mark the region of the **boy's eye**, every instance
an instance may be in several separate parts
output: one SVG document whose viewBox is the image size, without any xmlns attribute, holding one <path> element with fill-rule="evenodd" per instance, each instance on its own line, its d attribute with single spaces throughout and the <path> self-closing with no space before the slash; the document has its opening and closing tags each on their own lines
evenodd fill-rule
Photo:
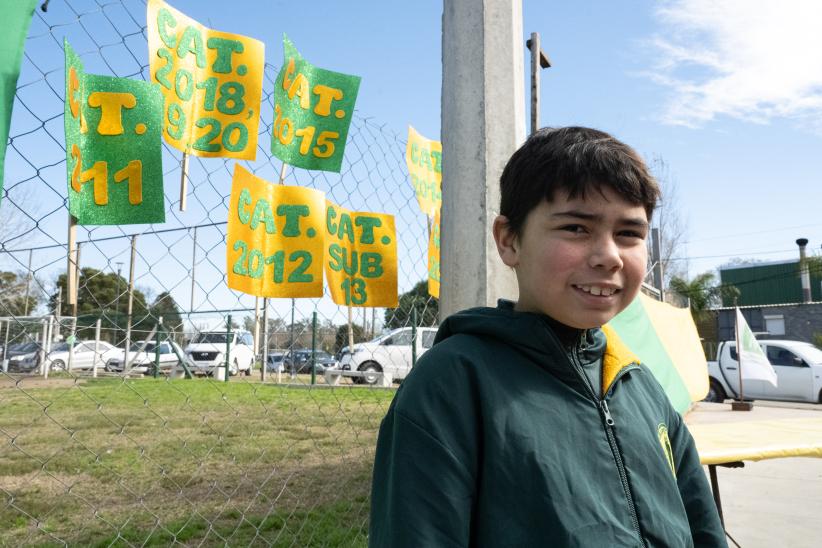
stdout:
<svg viewBox="0 0 822 548">
<path fill-rule="evenodd" d="M 644 240 L 646 236 L 643 232 L 641 232 L 634 230 L 623 230 L 618 233 L 618 236 L 632 238 L 640 239 Z"/>
<path fill-rule="evenodd" d="M 560 227 L 560 230 L 580 234 L 586 232 L 586 228 L 584 226 L 577 224 L 572 224 L 570 225 L 565 225 Z"/>
</svg>

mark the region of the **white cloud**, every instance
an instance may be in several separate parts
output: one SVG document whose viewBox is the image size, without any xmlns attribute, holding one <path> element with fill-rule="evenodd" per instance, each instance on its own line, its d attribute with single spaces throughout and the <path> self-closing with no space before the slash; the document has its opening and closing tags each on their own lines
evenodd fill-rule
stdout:
<svg viewBox="0 0 822 548">
<path fill-rule="evenodd" d="M 765 123 L 775 117 L 790 118 L 822 128 L 822 2 L 814 0 L 669 0 L 658 7 L 655 14 L 661 26 L 660 31 L 648 42 L 656 55 L 656 64 L 650 78 L 672 91 L 662 116 L 666 123 L 696 127 L 723 115 L 758 123 Z"/>
</svg>

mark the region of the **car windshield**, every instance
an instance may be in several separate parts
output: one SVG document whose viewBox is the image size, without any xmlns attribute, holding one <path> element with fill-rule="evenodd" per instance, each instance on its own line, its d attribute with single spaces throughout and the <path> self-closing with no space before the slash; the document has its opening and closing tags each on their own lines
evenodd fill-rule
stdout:
<svg viewBox="0 0 822 548">
<path fill-rule="evenodd" d="M 274 355 L 269 355 L 269 360 L 273 362 L 276 362 L 283 361 L 285 355 L 281 354 L 272 354 Z"/>
<path fill-rule="evenodd" d="M 51 351 L 54 352 L 63 352 L 67 351 L 69 347 L 67 343 L 63 342 L 55 344 L 51 347 Z"/>
<path fill-rule="evenodd" d="M 15 349 L 12 345 L 8 350 L 23 353 L 28 353 L 36 351 L 39 349 L 39 344 L 35 342 L 31 342 L 22 344 Z"/>
<path fill-rule="evenodd" d="M 224 333 L 202 333 L 196 337 L 193 343 L 199 344 L 203 343 L 220 344 L 226 344 L 227 335 Z"/>
<path fill-rule="evenodd" d="M 135 352 L 140 351 L 143 344 L 143 342 L 136 342 L 131 344 L 130 351 Z M 145 344 L 145 348 L 142 349 L 146 352 L 153 352 L 155 349 L 155 342 L 149 342 Z"/>
<path fill-rule="evenodd" d="M 822 350 L 821 350 L 812 344 L 806 343 L 801 346 L 801 351 L 806 360 L 812 363 L 818 364 L 822 364 Z"/>
</svg>

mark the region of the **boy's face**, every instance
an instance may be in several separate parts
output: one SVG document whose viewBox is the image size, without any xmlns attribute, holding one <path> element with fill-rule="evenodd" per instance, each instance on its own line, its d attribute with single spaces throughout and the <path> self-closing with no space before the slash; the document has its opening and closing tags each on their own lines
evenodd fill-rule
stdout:
<svg viewBox="0 0 822 548">
<path fill-rule="evenodd" d="M 505 264 L 514 268 L 517 276 L 520 296 L 516 306 L 517 310 L 543 313 L 566 325 L 582 329 L 600 327 L 629 305 L 636 295 L 644 278 L 647 261 L 646 238 L 649 230 L 647 214 L 642 206 L 630 204 L 607 187 L 602 187 L 602 192 L 591 192 L 584 198 L 569 200 L 566 193 L 560 191 L 551 202 L 543 201 L 528 214 L 518 237 L 508 228 L 507 219 L 501 216 L 494 221 L 494 235 L 501 258 Z"/>
</svg>

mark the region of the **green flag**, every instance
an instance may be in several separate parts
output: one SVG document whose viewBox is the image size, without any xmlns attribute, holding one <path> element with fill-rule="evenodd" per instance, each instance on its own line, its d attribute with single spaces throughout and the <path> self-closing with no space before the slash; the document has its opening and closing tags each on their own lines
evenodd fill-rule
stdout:
<svg viewBox="0 0 822 548">
<path fill-rule="evenodd" d="M 304 60 L 289 39 L 284 35 L 284 63 L 275 84 L 275 118 L 272 133 L 271 152 L 284 162 L 301 168 L 336 172 L 340 171 L 345 146 L 361 78 L 319 68 Z"/>
<path fill-rule="evenodd" d="M 163 97 L 157 85 L 139 81 L 84 73 L 82 62 L 65 40 L 66 74 L 65 128 L 69 209 L 80 225 L 140 224 L 164 222 L 164 204 L 161 143 Z"/>
<path fill-rule="evenodd" d="M 0 203 L 2 202 L 4 165 L 6 148 L 16 87 L 19 74 L 24 43 L 37 0 L 16 0 L 12 2 L 3 2 L 4 31 L 0 35 Z"/>
</svg>

